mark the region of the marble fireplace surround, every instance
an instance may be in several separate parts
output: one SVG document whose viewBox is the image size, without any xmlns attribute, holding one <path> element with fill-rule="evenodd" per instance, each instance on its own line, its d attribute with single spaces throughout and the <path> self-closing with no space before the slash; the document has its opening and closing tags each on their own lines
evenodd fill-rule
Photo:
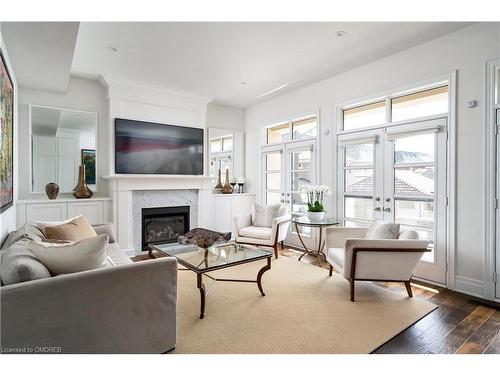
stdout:
<svg viewBox="0 0 500 375">
<path fill-rule="evenodd" d="M 190 206 L 190 222 L 191 228 L 197 227 L 208 227 L 210 218 L 209 213 L 211 187 L 209 177 L 199 176 L 121 175 L 105 176 L 111 183 L 111 192 L 113 200 L 113 220 L 117 234 L 117 240 L 121 248 L 131 256 L 140 254 L 141 207 L 162 207 L 186 205 Z"/>
</svg>

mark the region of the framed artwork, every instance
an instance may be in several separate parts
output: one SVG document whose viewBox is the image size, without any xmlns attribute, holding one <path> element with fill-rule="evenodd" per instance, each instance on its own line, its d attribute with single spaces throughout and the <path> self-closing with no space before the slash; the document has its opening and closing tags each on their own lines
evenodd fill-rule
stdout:
<svg viewBox="0 0 500 375">
<path fill-rule="evenodd" d="M 96 159 L 96 151 L 91 149 L 81 149 L 81 161 L 82 165 L 85 165 L 86 177 L 86 183 L 89 185 L 94 185 L 96 182 L 96 167 L 95 163 Z"/>
<path fill-rule="evenodd" d="M 0 49 L 0 140 L 0 212 L 3 212 L 13 205 L 14 186 L 13 151 L 14 140 L 13 125 L 14 117 L 13 113 L 14 109 L 14 89 L 12 81 L 6 65 L 2 51 Z"/>
</svg>

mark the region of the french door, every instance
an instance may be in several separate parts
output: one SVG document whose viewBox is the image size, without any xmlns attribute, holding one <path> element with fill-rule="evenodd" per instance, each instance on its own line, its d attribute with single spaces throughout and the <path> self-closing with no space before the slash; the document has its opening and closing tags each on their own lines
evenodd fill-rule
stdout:
<svg viewBox="0 0 500 375">
<path fill-rule="evenodd" d="M 262 156 L 263 186 L 263 204 L 270 205 L 280 203 L 287 205 L 293 217 L 303 216 L 307 214 L 307 196 L 299 194 L 299 188 L 304 185 L 314 184 L 316 175 L 316 165 L 315 140 L 307 140 L 309 141 L 292 142 L 279 145 L 264 147 Z M 302 238 L 307 247 L 314 247 L 315 238 L 309 227 L 299 227 Z M 289 232 L 286 239 L 286 243 L 295 246 L 302 247 L 294 225 L 290 225 Z"/>
<path fill-rule="evenodd" d="M 419 233 L 420 238 L 429 240 L 432 251 L 423 257 L 416 270 L 415 276 L 442 284 L 446 282 L 446 117 L 368 131 L 339 135 L 339 160 L 340 164 L 338 180 L 342 188 L 339 197 L 339 215 L 347 226 L 368 226 L 372 220 L 400 223 L 401 230 L 412 229 Z"/>
</svg>

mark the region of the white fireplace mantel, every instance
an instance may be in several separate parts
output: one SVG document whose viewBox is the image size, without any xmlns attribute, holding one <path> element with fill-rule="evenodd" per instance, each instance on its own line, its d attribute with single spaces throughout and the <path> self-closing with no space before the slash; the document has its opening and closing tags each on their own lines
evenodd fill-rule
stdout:
<svg viewBox="0 0 500 375">
<path fill-rule="evenodd" d="M 122 249 L 131 255 L 137 254 L 139 250 L 134 248 L 133 243 L 133 191 L 161 190 L 198 190 L 198 221 L 197 225 L 201 227 L 208 226 L 210 222 L 210 202 L 211 190 L 210 179 L 205 176 L 171 175 L 110 175 L 103 178 L 110 180 L 110 188 L 113 200 L 113 221 L 116 227 L 118 241 Z"/>
</svg>

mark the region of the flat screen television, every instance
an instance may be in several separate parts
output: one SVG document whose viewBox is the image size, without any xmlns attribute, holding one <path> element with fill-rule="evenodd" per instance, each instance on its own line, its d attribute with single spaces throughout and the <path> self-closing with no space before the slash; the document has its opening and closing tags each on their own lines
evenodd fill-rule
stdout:
<svg viewBox="0 0 500 375">
<path fill-rule="evenodd" d="M 147 122 L 125 119 L 115 118 L 115 174 L 150 174 L 183 175 L 203 175 L 204 129 Z"/>
</svg>

